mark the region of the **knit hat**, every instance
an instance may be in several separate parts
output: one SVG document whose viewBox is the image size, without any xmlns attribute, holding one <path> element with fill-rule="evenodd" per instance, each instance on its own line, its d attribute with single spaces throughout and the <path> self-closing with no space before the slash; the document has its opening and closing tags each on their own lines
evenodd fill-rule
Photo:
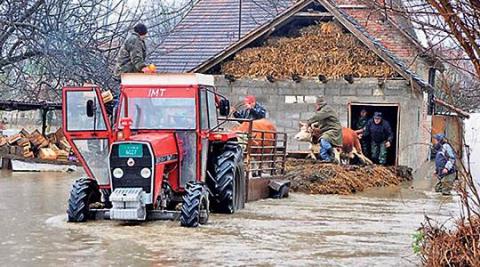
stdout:
<svg viewBox="0 0 480 267">
<path fill-rule="evenodd" d="M 147 32 L 147 27 L 143 24 L 142 23 L 138 23 L 138 24 L 134 26 L 134 32 L 138 33 L 140 35 L 146 35 L 148 31 Z"/>
<path fill-rule="evenodd" d="M 256 102 L 256 100 L 255 96 L 251 95 L 247 95 L 244 100 L 245 103 L 248 104 L 254 104 L 252 103 Z"/>
<path fill-rule="evenodd" d="M 374 118 L 382 118 L 382 116 L 383 116 L 381 112 L 375 112 L 374 114 Z"/>
<path fill-rule="evenodd" d="M 319 96 L 317 96 L 316 100 L 316 104 L 321 106 L 322 105 L 326 104 L 325 97 L 321 95 Z"/>
</svg>

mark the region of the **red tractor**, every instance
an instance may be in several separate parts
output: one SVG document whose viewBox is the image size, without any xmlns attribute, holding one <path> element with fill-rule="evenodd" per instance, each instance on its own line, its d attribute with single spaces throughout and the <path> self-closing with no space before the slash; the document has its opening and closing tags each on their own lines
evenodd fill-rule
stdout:
<svg viewBox="0 0 480 267">
<path fill-rule="evenodd" d="M 194 227 L 207 222 L 210 210 L 222 213 L 232 213 L 244 207 L 247 189 L 242 148 L 238 143 L 236 133 L 219 129 L 219 115 L 226 116 L 229 112 L 229 101 L 217 93 L 211 76 L 195 74 L 127 74 L 122 77 L 121 93 L 116 111 L 116 120 L 111 124 L 99 87 L 63 88 L 63 128 L 66 136 L 89 177 L 75 180 L 70 194 L 67 211 L 69 222 L 83 222 L 90 219 L 133 220 L 160 219 L 180 219 L 181 226 Z"/>
</svg>

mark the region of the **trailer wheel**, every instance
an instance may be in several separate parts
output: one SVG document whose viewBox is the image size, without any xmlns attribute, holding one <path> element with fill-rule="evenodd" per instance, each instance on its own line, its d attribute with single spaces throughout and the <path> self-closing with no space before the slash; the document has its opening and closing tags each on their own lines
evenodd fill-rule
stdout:
<svg viewBox="0 0 480 267">
<path fill-rule="evenodd" d="M 244 208 L 245 202 L 245 175 L 243 163 L 243 152 L 240 146 L 237 142 L 231 141 L 226 143 L 223 148 L 223 152 L 216 156 L 213 166 L 210 169 L 207 181 L 210 190 L 212 194 L 212 210 L 216 212 L 232 214 L 237 210 Z"/>
<path fill-rule="evenodd" d="M 93 203 L 101 201 L 101 194 L 96 180 L 87 178 L 80 178 L 74 182 L 70 195 L 68 202 L 67 214 L 68 216 L 68 222 L 85 222 L 89 217 L 89 205 Z"/>
<path fill-rule="evenodd" d="M 208 196 L 205 189 L 204 189 L 203 185 L 195 183 L 188 183 L 186 186 L 186 191 L 183 197 L 183 201 L 182 205 L 180 218 L 181 226 L 188 227 L 196 227 L 200 224 L 206 224 L 208 221 L 209 213 Z"/>
</svg>

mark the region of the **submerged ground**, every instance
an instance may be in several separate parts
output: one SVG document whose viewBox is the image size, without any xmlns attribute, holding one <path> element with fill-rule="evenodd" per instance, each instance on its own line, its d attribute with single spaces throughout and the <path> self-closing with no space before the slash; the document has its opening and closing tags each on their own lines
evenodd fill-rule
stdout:
<svg viewBox="0 0 480 267">
<path fill-rule="evenodd" d="M 196 229 L 180 228 L 177 222 L 150 222 L 137 225 L 128 225 L 107 221 L 78 224 L 66 224 L 65 219 L 66 200 L 71 183 L 79 174 L 51 173 L 12 173 L 0 170 L 0 257 L 4 266 L 21 266 L 28 265 L 45 266 L 74 264 L 136 266 L 258 265 L 267 266 L 402 266 L 417 265 L 418 261 L 411 249 L 412 235 L 423 219 L 425 213 L 443 222 L 460 211 L 455 197 L 443 197 L 431 192 L 432 182 L 420 173 L 414 182 L 394 187 L 368 190 L 363 193 L 349 196 L 292 194 L 289 199 L 277 200 L 270 199 L 248 204 L 246 209 L 234 215 L 213 215 L 209 224 Z"/>
</svg>

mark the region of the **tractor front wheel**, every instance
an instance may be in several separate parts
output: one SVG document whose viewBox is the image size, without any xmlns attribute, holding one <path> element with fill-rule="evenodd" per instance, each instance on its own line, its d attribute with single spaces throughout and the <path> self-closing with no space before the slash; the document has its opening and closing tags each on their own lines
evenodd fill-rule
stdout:
<svg viewBox="0 0 480 267">
<path fill-rule="evenodd" d="M 244 208 L 245 202 L 245 191 L 246 189 L 245 174 L 243 163 L 243 152 L 238 142 L 231 141 L 226 143 L 222 151 L 215 159 L 210 169 L 207 181 L 211 192 L 212 192 L 212 208 L 215 212 L 231 214 L 240 209 Z"/>
<path fill-rule="evenodd" d="M 67 214 L 68 216 L 68 222 L 85 222 L 89 217 L 89 205 L 101 201 L 101 194 L 96 180 L 87 178 L 80 178 L 74 182 L 70 195 L 68 202 Z"/>
<path fill-rule="evenodd" d="M 183 197 L 183 201 L 182 205 L 180 218 L 181 226 L 188 227 L 196 227 L 200 224 L 205 224 L 208 222 L 209 212 L 208 194 L 203 185 L 197 183 L 191 182 L 186 185 L 185 193 Z"/>
</svg>

